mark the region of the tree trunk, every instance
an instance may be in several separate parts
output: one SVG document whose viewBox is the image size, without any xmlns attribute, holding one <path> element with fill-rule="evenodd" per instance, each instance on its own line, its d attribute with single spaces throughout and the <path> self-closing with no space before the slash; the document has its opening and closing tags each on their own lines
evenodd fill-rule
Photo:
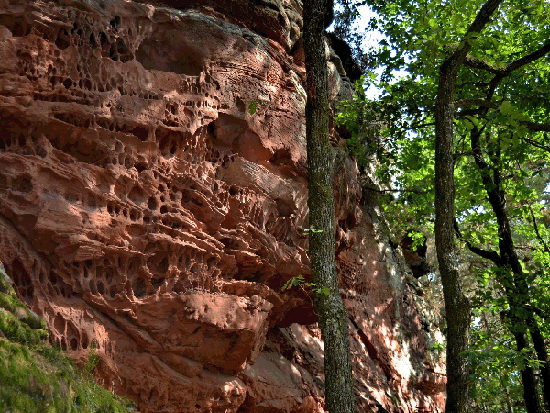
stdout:
<svg viewBox="0 0 550 413">
<path fill-rule="evenodd" d="M 444 293 L 446 322 L 447 326 L 447 388 L 446 413 L 465 413 L 469 410 L 468 395 L 468 360 L 463 354 L 468 348 L 468 336 L 471 314 L 469 302 L 460 285 L 459 267 L 454 228 L 455 217 L 454 142 L 455 88 L 458 71 L 471 47 L 469 40 L 463 40 L 451 56 L 442 63 L 439 70 L 439 79 L 435 113 L 435 235 L 437 255 Z M 465 39 L 473 33 L 480 33 L 502 0 L 488 0 L 482 7 L 467 31 Z"/>
<path fill-rule="evenodd" d="M 459 263 L 454 235 L 454 225 L 455 215 L 454 200 L 455 196 L 453 127 L 454 115 L 454 89 L 457 72 L 443 66 L 440 71 L 440 76 L 436 110 L 435 114 L 436 124 L 435 171 L 435 237 L 439 267 L 443 285 L 445 305 L 447 349 L 447 388 L 446 413 L 466 413 L 468 409 L 468 362 L 462 353 L 468 349 L 468 335 L 470 324 L 470 304 L 461 287 L 460 282 Z"/>
<path fill-rule="evenodd" d="M 521 375 L 523 387 L 523 393 L 526 409 L 528 413 L 543 413 L 540 403 L 536 386 L 534 372 L 531 366 L 527 366 L 521 371 Z M 529 347 L 527 340 L 524 333 L 516 332 L 511 332 L 514 336 L 517 344 L 518 353 Z"/>
<path fill-rule="evenodd" d="M 473 128 L 470 134 L 470 140 L 475 162 L 480 172 L 483 184 L 493 211 L 497 219 L 499 240 L 500 259 L 497 264 L 501 270 L 498 276 L 498 282 L 504 287 L 510 310 L 509 318 L 511 323 L 511 331 L 515 339 L 518 353 L 530 348 L 526 335 L 527 328 L 530 329 L 532 337 L 538 337 L 537 333 L 540 334 L 536 320 L 530 311 L 530 291 L 513 241 L 511 228 L 508 216 L 505 209 L 505 193 L 502 189 L 501 180 L 501 172 L 497 169 L 500 161 L 500 151 L 497 144 L 497 149 L 492 155 L 493 163 L 491 167 L 484 159 L 480 144 L 480 130 Z M 526 364 L 521 373 L 526 408 L 528 413 L 543 413 L 539 399 L 533 367 Z M 542 363 L 543 376 L 548 372 L 548 363 L 543 341 L 542 350 L 538 344 L 537 356 Z"/>
<path fill-rule="evenodd" d="M 540 330 L 537 320 L 532 312 L 528 312 L 528 317 L 527 322 L 533 343 L 537 356 L 538 361 L 541 362 L 541 375 L 543 383 L 543 397 L 545 409 L 550 412 L 550 367 L 546 348 L 544 338 Z"/>
<path fill-rule="evenodd" d="M 325 403 L 330 413 L 357 413 L 352 375 L 348 323 L 348 314 L 340 295 L 337 279 L 335 259 L 335 211 L 333 187 L 334 151 L 329 140 L 329 101 L 327 64 L 325 48 L 324 13 L 333 6 L 331 0 L 303 0 L 304 24 L 303 33 L 307 79 L 306 129 L 309 183 L 309 225 L 312 230 L 309 233 L 309 250 L 313 280 L 319 290 L 327 289 L 328 294 L 316 293 L 314 300 L 324 343 L 325 395 Z"/>
</svg>

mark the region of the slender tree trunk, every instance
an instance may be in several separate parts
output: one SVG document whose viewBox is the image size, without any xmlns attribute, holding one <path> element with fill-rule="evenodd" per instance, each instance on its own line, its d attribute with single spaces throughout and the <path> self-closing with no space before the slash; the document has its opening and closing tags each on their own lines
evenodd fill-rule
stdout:
<svg viewBox="0 0 550 413">
<path fill-rule="evenodd" d="M 456 79 L 456 71 L 444 66 L 440 69 L 440 76 L 437 103 L 435 115 L 436 122 L 435 177 L 435 236 L 439 269 L 443 284 L 447 330 L 447 357 L 446 361 L 447 375 L 447 390 L 446 413 L 466 413 L 468 409 L 468 362 L 462 353 L 468 349 L 468 335 L 470 324 L 470 304 L 461 287 L 460 282 L 459 263 L 455 241 L 454 226 L 455 215 L 454 200 L 455 196 L 454 167 L 453 123 L 454 119 L 454 87 Z"/>
<path fill-rule="evenodd" d="M 531 335 L 535 330 L 535 337 L 540 332 L 533 315 L 529 315 L 530 293 L 514 244 L 509 219 L 505 209 L 505 194 L 501 187 L 501 174 L 497 167 L 500 162 L 500 151 L 497 144 L 497 149 L 492 155 L 493 163 L 491 167 L 484 159 L 480 144 L 480 132 L 477 128 L 473 128 L 470 135 L 470 140 L 475 162 L 479 170 L 489 202 L 497 219 L 499 240 L 500 259 L 497 264 L 500 269 L 498 280 L 505 290 L 510 310 L 509 318 L 511 323 L 511 331 L 515 339 L 518 353 L 530 348 L 526 335 L 527 328 L 531 328 Z M 528 413 L 543 413 L 540 403 L 533 367 L 526 364 L 521 373 L 526 408 Z M 537 353 L 543 364 L 543 369 L 548 368 L 546 352 L 543 343 L 543 349 Z"/>
<path fill-rule="evenodd" d="M 493 172 L 494 178 L 492 187 L 485 186 L 490 198 L 496 198 L 496 202 L 490 202 L 496 215 L 499 228 L 500 250 L 505 270 L 511 270 L 513 275 L 512 280 L 514 289 L 508 292 L 514 304 L 510 309 L 517 309 L 519 314 L 523 314 L 520 318 L 521 325 L 528 329 L 531 335 L 538 360 L 541 364 L 541 372 L 543 383 L 543 394 L 547 410 L 550 399 L 550 372 L 546 347 L 536 319 L 531 309 L 531 297 L 530 288 L 527 281 L 513 241 L 510 221 L 505 209 L 504 191 L 501 190 L 501 172 L 495 167 Z M 528 395 L 532 400 L 529 404 L 534 412 L 544 411 L 540 404 L 535 380 L 533 382 L 533 388 L 528 390 Z"/>
<path fill-rule="evenodd" d="M 532 367 L 527 366 L 521 371 L 521 375 L 523 387 L 523 394 L 527 412 L 530 413 L 543 413 L 542 407 L 541 407 L 538 395 L 534 373 Z M 518 352 L 519 352 L 530 347 L 524 333 L 511 331 L 516 340 Z"/>
<path fill-rule="evenodd" d="M 328 294 L 315 294 L 315 305 L 324 342 L 325 402 L 330 413 L 357 413 L 353 384 L 348 325 L 348 314 L 340 295 L 337 279 L 335 260 L 335 211 L 333 187 L 334 151 L 329 140 L 329 100 L 327 66 L 325 47 L 324 14 L 333 3 L 329 0 L 303 0 L 304 26 L 303 33 L 307 79 L 306 129 L 309 183 L 309 196 L 308 200 L 310 233 L 309 246 L 313 281 L 319 289 L 328 289 Z"/>
<path fill-rule="evenodd" d="M 446 413 L 465 413 L 469 410 L 468 395 L 468 362 L 463 353 L 468 349 L 468 336 L 471 314 L 469 301 L 461 289 L 458 257 L 454 229 L 455 215 L 454 142 L 455 88 L 458 71 L 472 46 L 468 40 L 464 40 L 451 55 L 440 65 L 438 89 L 435 112 L 435 235 L 437 255 L 444 293 L 447 334 L 447 388 Z M 502 0 L 487 0 L 468 29 L 466 38 L 473 33 L 480 33 Z"/>
</svg>

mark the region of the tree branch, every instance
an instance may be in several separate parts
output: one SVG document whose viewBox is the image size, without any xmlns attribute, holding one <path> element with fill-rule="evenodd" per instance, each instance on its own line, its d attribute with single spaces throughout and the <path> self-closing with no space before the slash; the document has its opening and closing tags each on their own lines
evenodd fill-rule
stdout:
<svg viewBox="0 0 550 413">
<path fill-rule="evenodd" d="M 426 190 L 404 189 L 380 189 L 369 186 L 362 186 L 362 189 L 364 189 L 379 193 L 393 193 L 398 192 L 403 193 L 407 193 L 407 192 L 416 194 L 420 195 L 424 195 L 428 193 L 428 191 Z"/>
<path fill-rule="evenodd" d="M 495 74 L 499 74 L 500 70 L 493 67 L 484 61 L 473 57 L 468 55 L 466 58 L 465 63 L 468 66 L 473 68 L 485 70 L 489 72 Z"/>
<path fill-rule="evenodd" d="M 492 108 L 496 109 L 499 105 L 497 103 L 489 101 L 482 99 L 462 99 L 455 102 L 455 107 L 475 106 L 482 107 Z"/>
<path fill-rule="evenodd" d="M 543 46 L 530 54 L 523 57 L 507 65 L 505 71 L 510 72 L 519 68 L 525 65 L 537 60 L 545 55 L 550 52 L 550 41 Z"/>
<path fill-rule="evenodd" d="M 489 89 L 487 96 L 487 100 L 490 100 L 493 95 L 496 88 L 502 79 L 508 76 L 510 76 L 511 72 L 532 62 L 537 60 L 545 55 L 550 52 L 550 41 L 537 50 L 521 58 L 510 63 L 503 69 L 498 72 L 491 81 Z"/>
<path fill-rule="evenodd" d="M 465 242 L 468 249 L 472 252 L 481 257 L 489 260 L 495 264 L 495 265 L 500 266 L 502 262 L 500 256 L 497 252 L 493 251 L 485 250 L 474 246 L 468 241 L 463 238 L 458 225 L 456 218 L 454 222 L 454 227 L 457 238 Z"/>
<path fill-rule="evenodd" d="M 463 62 L 466 57 L 468 52 L 471 48 L 471 43 L 467 40 L 469 35 L 473 33 L 480 33 L 489 21 L 493 13 L 498 7 L 503 0 L 488 0 L 481 8 L 475 19 L 469 27 L 463 40 L 451 56 L 443 62 L 440 69 L 441 71 L 452 70 L 457 70 L 459 65 Z"/>
<path fill-rule="evenodd" d="M 550 253 L 550 248 L 542 237 L 539 231 L 538 224 L 537 224 L 533 209 L 532 208 L 531 204 L 529 204 L 529 208 L 533 224 L 533 227 L 535 231 L 537 237 L 543 246 L 545 252 Z"/>
<path fill-rule="evenodd" d="M 550 132 L 550 124 L 543 124 L 535 122 L 527 121 L 519 121 L 519 124 L 527 127 L 529 130 L 534 131 L 541 131 Z"/>
<path fill-rule="evenodd" d="M 540 149 L 550 152 L 550 146 L 546 146 L 532 139 L 523 137 L 522 140 Z"/>
<path fill-rule="evenodd" d="M 475 109 L 470 109 L 462 110 L 455 115 L 455 118 L 459 119 L 468 116 L 472 116 L 479 115 L 483 114 L 486 109 L 487 108 L 482 107 L 478 107 Z"/>
</svg>

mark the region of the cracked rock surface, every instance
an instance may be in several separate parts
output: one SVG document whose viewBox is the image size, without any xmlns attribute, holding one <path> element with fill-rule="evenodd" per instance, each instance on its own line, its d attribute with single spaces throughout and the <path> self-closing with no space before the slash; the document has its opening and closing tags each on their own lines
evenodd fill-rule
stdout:
<svg viewBox="0 0 550 413">
<path fill-rule="evenodd" d="M 322 344 L 310 296 L 298 289 L 280 292 L 287 280 L 301 274 L 308 278 L 307 240 L 301 229 L 307 226 L 307 186 L 304 111 L 305 105 L 303 53 L 300 49 L 301 2 L 297 0 L 258 0 L 188 1 L 152 5 L 120 0 L 0 1 L 0 259 L 13 277 L 18 296 L 49 325 L 50 339 L 83 364 L 93 342 L 101 359 L 95 372 L 99 384 L 136 401 L 140 412 L 323 412 Z M 361 191 L 354 162 L 340 155 L 335 185 L 337 200 L 337 257 L 342 293 L 350 312 L 350 327 L 359 411 L 438 412 L 444 408 L 444 360 L 429 350 L 440 335 L 408 283 L 406 264 L 387 242 L 375 201 Z M 329 62 L 333 100 L 350 95 L 344 74 Z M 254 115 L 247 110 L 252 101 L 258 102 Z"/>
</svg>

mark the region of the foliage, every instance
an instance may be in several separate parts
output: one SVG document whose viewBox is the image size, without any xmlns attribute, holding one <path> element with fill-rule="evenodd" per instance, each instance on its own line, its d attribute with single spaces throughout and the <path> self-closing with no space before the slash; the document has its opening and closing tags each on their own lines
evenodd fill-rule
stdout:
<svg viewBox="0 0 550 413">
<path fill-rule="evenodd" d="M 306 287 L 312 287 L 312 291 L 317 294 L 328 296 L 330 293 L 329 287 L 321 287 L 314 283 L 306 283 L 304 278 L 301 274 L 299 276 L 291 278 L 285 283 L 281 289 L 281 291 L 286 291 L 284 290 L 290 289 L 294 287 L 299 287 L 303 289 Z"/>
<path fill-rule="evenodd" d="M 314 283 L 306 283 L 303 275 L 298 275 L 297 277 L 293 277 L 288 280 L 283 286 L 280 291 L 284 291 L 295 287 L 300 287 L 304 292 L 306 287 L 311 287 L 311 291 L 317 294 L 327 296 L 331 293 L 328 287 L 321 287 Z M 323 229 L 307 228 L 302 228 L 303 235 L 314 234 L 319 234 L 323 232 Z"/>
<path fill-rule="evenodd" d="M 97 344 L 95 340 L 92 340 L 89 350 L 87 363 L 84 364 L 82 371 L 87 374 L 92 380 L 95 369 L 100 362 L 100 358 L 96 351 Z"/>
</svg>

